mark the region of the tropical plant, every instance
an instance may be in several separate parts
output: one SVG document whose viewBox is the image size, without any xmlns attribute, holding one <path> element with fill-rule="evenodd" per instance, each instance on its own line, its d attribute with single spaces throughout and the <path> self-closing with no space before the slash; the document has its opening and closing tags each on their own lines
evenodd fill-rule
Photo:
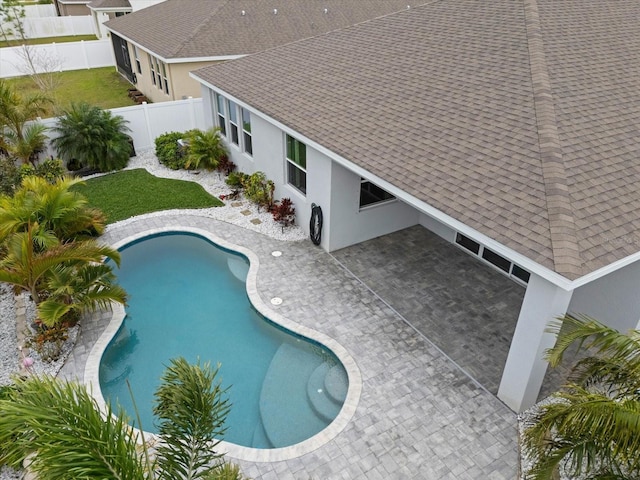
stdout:
<svg viewBox="0 0 640 480">
<path fill-rule="evenodd" d="M 272 216 L 275 221 L 281 224 L 283 228 L 295 224 L 295 209 L 292 202 L 290 198 L 284 198 L 275 202 L 271 209 Z"/>
<path fill-rule="evenodd" d="M 128 132 L 127 122 L 122 116 L 113 116 L 111 112 L 83 102 L 74 104 L 63 112 L 53 130 L 58 135 L 52 142 L 60 157 L 67 162 L 77 161 L 83 166 L 93 168 L 105 172 L 121 169 L 126 166 L 131 152 L 131 147 Z"/>
<path fill-rule="evenodd" d="M 15 191 L 16 187 L 20 184 L 21 176 L 19 171 L 13 159 L 5 155 L 0 154 L 0 195 L 6 195 L 11 196 Z"/>
<path fill-rule="evenodd" d="M 89 206 L 85 197 L 70 187 L 83 183 L 79 180 L 64 178 L 58 178 L 53 184 L 40 176 L 26 176 L 12 197 L 0 197 L 0 242 L 9 235 L 16 232 L 25 231 L 29 225 L 37 224 L 40 229 L 46 232 L 50 232 L 58 239 L 63 242 L 99 235 L 104 231 L 106 220 L 102 212 Z M 43 167 L 43 174 L 49 173 L 49 167 Z M 39 166 L 35 172 L 39 173 Z"/>
<path fill-rule="evenodd" d="M 0 398 L 0 463 L 19 468 L 31 453 L 29 468 L 42 480 L 68 480 L 82 478 L 106 478 L 127 480 L 184 479 L 239 480 L 243 478 L 237 467 L 224 463 L 213 450 L 218 440 L 217 436 L 224 431 L 223 424 L 229 409 L 228 401 L 224 396 L 226 391 L 216 379 L 217 371 L 208 364 L 191 365 L 181 358 L 171 361 L 156 393 L 157 405 L 155 410 L 160 419 L 162 436 L 154 459 L 142 437 L 127 425 L 127 418 L 121 410 L 114 412 L 109 406 L 105 416 L 84 387 L 76 383 L 64 383 L 48 377 L 17 378 L 14 386 L 4 389 Z M 142 455 L 137 445 L 142 440 Z"/>
<path fill-rule="evenodd" d="M 185 168 L 190 169 L 197 169 L 201 167 L 209 170 L 213 170 L 217 169 L 221 158 L 226 157 L 227 153 L 226 149 L 219 135 L 219 128 L 215 127 L 206 131 L 194 130 L 187 132 L 185 140 L 187 144 Z"/>
<path fill-rule="evenodd" d="M 250 175 L 243 178 L 243 187 L 245 195 L 248 199 L 256 203 L 259 207 L 263 207 L 270 211 L 274 203 L 274 196 L 275 186 L 273 181 L 267 179 L 265 173 L 258 171 Z"/>
<path fill-rule="evenodd" d="M 550 325 L 549 331 L 557 335 L 556 345 L 547 351 L 547 359 L 552 367 L 557 366 L 570 346 L 577 344 L 579 349 L 587 349 L 591 354 L 576 364 L 563 391 L 554 394 L 548 402 L 537 409 L 532 419 L 533 425 L 524 432 L 524 444 L 533 464 L 528 477 L 537 480 L 557 478 L 561 470 L 572 478 L 596 479 L 640 479 L 640 377 L 640 331 L 634 330 L 625 335 L 589 317 L 566 315 Z"/>
<path fill-rule="evenodd" d="M 62 243 L 49 231 L 42 230 L 37 223 L 28 225 L 26 230 L 11 234 L 5 240 L 3 247 L 3 255 L 0 261 L 0 281 L 12 284 L 15 290 L 29 293 L 37 308 L 38 320 L 49 326 L 56 324 L 69 311 L 79 312 L 109 306 L 111 301 L 126 303 L 126 294 L 122 288 L 114 283 L 110 271 L 105 272 L 105 266 L 100 264 L 106 257 L 119 265 L 120 254 L 109 246 L 99 244 L 93 240 L 77 241 Z M 52 286 L 59 285 L 61 278 L 69 279 L 75 276 L 79 277 L 67 285 L 61 285 L 59 289 L 51 290 Z"/>
<path fill-rule="evenodd" d="M 225 183 L 231 187 L 236 188 L 242 188 L 247 179 L 248 175 L 242 172 L 237 171 L 233 171 L 229 173 Z"/>
<path fill-rule="evenodd" d="M 0 148 L 19 159 L 24 163 L 29 162 L 33 163 L 39 154 L 43 151 L 47 138 L 45 134 L 46 128 L 42 124 L 36 123 L 28 124 L 46 111 L 47 105 L 51 103 L 50 97 L 40 94 L 24 96 L 19 93 L 3 80 L 0 79 Z"/>
</svg>

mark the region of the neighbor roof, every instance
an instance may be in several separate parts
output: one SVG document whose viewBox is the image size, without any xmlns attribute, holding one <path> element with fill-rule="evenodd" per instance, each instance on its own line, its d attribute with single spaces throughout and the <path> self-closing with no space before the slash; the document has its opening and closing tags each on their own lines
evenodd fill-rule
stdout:
<svg viewBox="0 0 640 480">
<path fill-rule="evenodd" d="M 126 9 L 131 7 L 129 0 L 92 0 L 88 5 L 89 8 L 94 9 L 106 9 L 119 8 Z"/>
<path fill-rule="evenodd" d="M 640 3 L 636 0 L 575 0 L 567 3 L 553 0 L 443 0 L 251 56 L 197 70 L 197 76 L 428 204 L 571 280 L 640 251 L 640 160 L 638 140 L 640 115 Z"/>
<path fill-rule="evenodd" d="M 426 1 L 389 0 L 168 0 L 142 10 L 109 21 L 104 24 L 117 34 L 147 49 L 165 59 L 196 58 L 250 54 L 305 38 L 321 34 L 404 9 L 410 4 L 420 4 Z"/>
</svg>

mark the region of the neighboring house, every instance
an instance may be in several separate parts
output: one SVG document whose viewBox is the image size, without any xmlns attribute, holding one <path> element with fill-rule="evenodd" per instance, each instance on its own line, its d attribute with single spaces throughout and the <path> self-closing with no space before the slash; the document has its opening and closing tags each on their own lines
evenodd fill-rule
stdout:
<svg viewBox="0 0 640 480">
<path fill-rule="evenodd" d="M 99 33 L 100 38 L 108 37 L 108 32 L 103 24 L 108 20 L 128 14 L 151 6 L 160 3 L 165 0 L 93 0 L 87 5 L 93 18 L 95 28 Z"/>
<path fill-rule="evenodd" d="M 200 96 L 200 85 L 188 75 L 190 71 L 213 63 L 236 58 L 335 30 L 407 8 L 407 3 L 425 3 L 403 0 L 169 0 L 144 10 L 111 20 L 104 25 L 111 33 L 119 71 L 153 102 Z"/>
<path fill-rule="evenodd" d="M 92 0 L 54 0 L 55 4 L 56 10 L 59 16 L 85 16 L 91 14 L 88 5 Z"/>
<path fill-rule="evenodd" d="M 638 0 L 577 0 L 565 3 L 554 0 L 442 0 L 232 61 L 206 67 L 191 74 L 201 82 L 207 123 L 221 127 L 235 163 L 245 172 L 262 171 L 276 183 L 276 198 L 289 197 L 295 202 L 298 223 L 307 228 L 313 203 L 323 210 L 322 248 L 331 251 L 419 224 L 527 287 L 497 396 L 517 412 L 535 403 L 547 368 L 542 354 L 555 340 L 545 329 L 550 320 L 567 312 L 586 313 L 622 331 L 640 327 L 640 28 Z"/>
</svg>

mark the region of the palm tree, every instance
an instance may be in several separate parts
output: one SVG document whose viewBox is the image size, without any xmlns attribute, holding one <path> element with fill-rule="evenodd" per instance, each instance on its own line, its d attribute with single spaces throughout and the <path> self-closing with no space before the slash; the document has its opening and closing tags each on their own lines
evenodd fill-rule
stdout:
<svg viewBox="0 0 640 480">
<path fill-rule="evenodd" d="M 0 80 L 0 148 L 17 157 L 24 163 L 32 162 L 43 149 L 47 138 L 45 134 L 46 128 L 40 124 L 33 124 L 27 127 L 28 122 L 34 120 L 47 111 L 47 105 L 52 102 L 50 98 L 41 94 L 35 94 L 24 96 L 19 93 L 3 80 Z"/>
<path fill-rule="evenodd" d="M 114 413 L 110 406 L 104 416 L 94 400 L 83 386 L 73 383 L 64 383 L 48 377 L 33 377 L 16 379 L 16 384 L 0 397 L 0 466 L 4 463 L 19 468 L 29 454 L 34 453 L 29 468 L 42 480 L 68 480 L 82 478 L 106 478 L 128 480 L 185 479 L 242 480 L 237 467 L 224 463 L 213 450 L 218 441 L 229 407 L 225 392 L 216 379 L 217 371 L 208 364 L 192 365 L 180 358 L 171 361 L 156 395 L 157 404 L 155 410 L 160 419 L 161 440 L 155 459 L 151 457 L 143 438 L 128 427 L 126 418 L 122 411 Z M 138 440 L 142 440 L 143 455 L 139 453 Z"/>
<path fill-rule="evenodd" d="M 228 154 L 219 134 L 219 128 L 215 127 L 206 131 L 194 130 L 187 132 L 186 139 L 188 146 L 185 165 L 187 169 L 192 168 L 197 169 L 201 166 L 206 169 L 213 170 L 217 168 L 222 157 Z"/>
<path fill-rule="evenodd" d="M 40 177 L 34 176 L 29 176 L 24 178 L 21 185 L 16 191 L 12 197 L 0 197 L 0 242 L 10 234 L 21 231 L 26 231 L 28 226 L 37 223 L 42 230 L 50 232 L 63 242 L 99 235 L 104 231 L 106 220 L 104 214 L 99 210 L 88 206 L 86 198 L 78 192 L 71 190 L 73 186 L 82 182 L 76 179 L 62 178 L 56 180 L 53 184 Z"/>
<path fill-rule="evenodd" d="M 110 111 L 101 109 L 83 102 L 83 103 L 74 104 L 68 109 L 64 111 L 53 130 L 58 136 L 52 142 L 61 158 L 68 162 L 74 160 L 78 161 L 81 165 L 97 169 L 104 172 L 121 169 L 125 167 L 128 161 L 131 149 L 127 133 L 130 129 L 126 126 L 127 122 L 122 116 L 113 116 Z"/>
<path fill-rule="evenodd" d="M 60 243 L 54 235 L 39 228 L 38 224 L 29 224 L 26 231 L 13 233 L 5 239 L 3 257 L 0 261 L 0 281 L 13 285 L 16 290 L 28 292 L 36 304 L 39 319 L 48 326 L 53 326 L 68 311 L 80 312 L 106 306 L 112 301 L 124 304 L 126 300 L 126 294 L 123 289 L 113 282 L 113 276 L 100 263 L 105 257 L 119 265 L 120 254 L 112 248 L 90 240 Z M 64 288 L 60 284 L 62 278 L 70 281 L 71 277 L 77 277 Z"/>
<path fill-rule="evenodd" d="M 640 380 L 640 331 L 634 330 L 625 335 L 589 317 L 566 315 L 550 326 L 549 331 L 557 335 L 556 345 L 546 353 L 551 367 L 557 366 L 570 346 L 576 344 L 594 354 L 577 363 L 564 390 L 553 395 L 548 403 L 538 408 L 533 417 L 533 425 L 525 431 L 524 440 L 525 447 L 534 464 L 530 472 L 531 478 L 537 480 L 557 478 L 561 469 L 573 478 L 598 479 L 634 479 L 640 477 Z"/>
</svg>

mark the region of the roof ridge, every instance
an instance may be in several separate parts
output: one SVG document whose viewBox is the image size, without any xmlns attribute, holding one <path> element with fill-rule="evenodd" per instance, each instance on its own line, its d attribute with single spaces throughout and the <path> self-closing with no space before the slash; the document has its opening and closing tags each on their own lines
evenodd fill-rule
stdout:
<svg viewBox="0 0 640 480">
<path fill-rule="evenodd" d="M 217 8 L 211 10 L 202 20 L 196 28 L 192 29 L 191 33 L 183 38 L 182 42 L 176 44 L 176 47 L 171 54 L 175 57 L 179 55 L 181 51 L 189 41 L 199 34 L 202 29 L 208 27 L 211 22 L 213 17 L 229 3 L 229 0 L 225 0 L 227 1 L 220 2 Z"/>
<path fill-rule="evenodd" d="M 540 149 L 540 155 L 550 231 L 550 236 L 553 259 L 557 272 L 572 279 L 577 278 L 581 273 L 582 261 L 577 241 L 577 231 L 573 214 L 565 165 L 557 127 L 557 120 L 542 37 L 537 0 L 524 0 L 525 23 L 529 54 L 535 111 Z"/>
</svg>

